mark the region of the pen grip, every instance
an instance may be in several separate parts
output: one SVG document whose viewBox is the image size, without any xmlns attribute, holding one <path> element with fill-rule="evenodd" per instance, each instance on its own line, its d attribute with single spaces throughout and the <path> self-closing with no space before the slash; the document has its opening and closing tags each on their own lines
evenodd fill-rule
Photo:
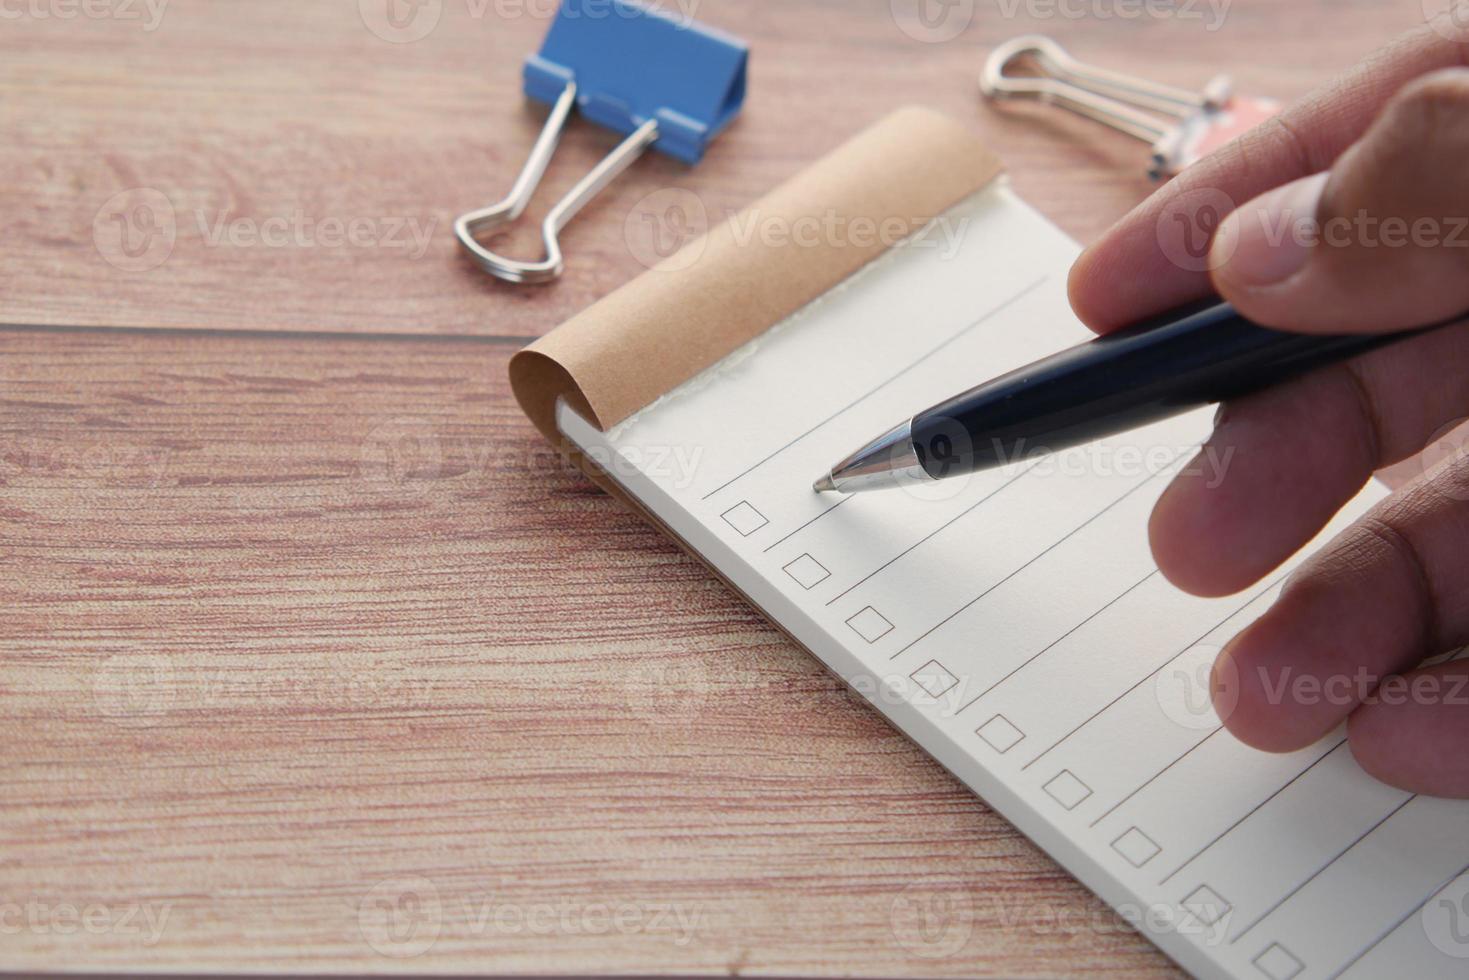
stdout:
<svg viewBox="0 0 1469 980">
<path fill-rule="evenodd" d="M 913 442 L 924 469 L 936 479 L 1007 463 L 1078 445 L 1203 406 L 1263 389 L 1317 367 L 1339 361 L 1432 328 L 1385 334 L 1315 335 L 1285 332 L 1256 325 L 1216 298 L 1177 310 L 1068 349 L 990 381 L 920 413 L 913 421 Z"/>
</svg>

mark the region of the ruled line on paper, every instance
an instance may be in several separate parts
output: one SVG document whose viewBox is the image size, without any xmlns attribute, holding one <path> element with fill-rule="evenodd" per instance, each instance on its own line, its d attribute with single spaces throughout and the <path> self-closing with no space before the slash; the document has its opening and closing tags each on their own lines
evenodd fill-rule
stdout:
<svg viewBox="0 0 1469 980">
<path fill-rule="evenodd" d="M 1335 753 L 1347 740 L 1343 737 L 1308 766 L 1296 773 L 1293 777 L 1248 811 L 1223 831 L 1171 872 L 1159 881 L 1160 886 L 1166 883 L 1216 845 L 1247 819 L 1262 809 L 1288 788 L 1298 781 L 1328 757 Z"/>
<path fill-rule="evenodd" d="M 1042 758 L 1074 735 L 1168 666 L 1193 649 L 1228 623 L 1255 602 L 1274 589 L 1286 577 L 1282 575 L 1251 597 L 1191 643 L 1168 658 L 1161 664 L 1118 695 L 1021 767 L 1023 772 Z"/>
<path fill-rule="evenodd" d="M 1034 291 L 1047 281 L 1050 276 L 1042 276 L 1005 300 L 879 384 L 771 453 L 705 494 L 700 499 L 707 500 L 751 473 L 822 428 L 908 373 L 933 356 L 987 322 L 1000 313 Z"/>
<path fill-rule="evenodd" d="M 1006 489 L 1019 481 L 1039 464 L 1040 460 L 1036 460 L 1012 477 L 974 503 L 970 505 L 916 542 L 857 581 L 833 598 L 824 604 L 829 607 L 875 576 L 984 504 Z"/>
<path fill-rule="evenodd" d="M 809 527 L 841 506 L 854 498 L 850 496 L 845 496 L 822 511 L 762 550 L 762 554 L 769 552 L 795 535 Z"/>
<path fill-rule="evenodd" d="M 1201 738 L 1185 751 L 1129 793 L 1089 824 L 1089 828 L 1094 828 L 1109 816 L 1166 773 L 1214 736 L 1224 730 L 1222 724 Z"/>
<path fill-rule="evenodd" d="M 908 644 L 891 655 L 890 659 L 895 659 L 996 590 L 1110 511 L 1136 491 L 1147 484 L 1165 470 L 1159 470 L 1140 481 L 1116 498 L 1021 565 L 968 601 Z"/>
<path fill-rule="evenodd" d="M 1154 569 L 1059 637 L 1007 673 L 958 709 L 955 713 L 957 715 L 976 703 L 1024 668 L 1061 643 L 1083 627 L 1105 612 L 1128 595 L 1159 574 L 1158 570 Z"/>
<path fill-rule="evenodd" d="M 1465 863 L 1460 869 L 1441 881 L 1421 900 L 1404 914 L 1386 930 L 1380 934 L 1370 943 L 1357 953 L 1336 971 L 1328 976 L 1325 980 L 1336 980 L 1391 935 L 1409 919 L 1423 909 L 1427 902 L 1462 875 L 1469 871 L 1469 863 Z"/>
<path fill-rule="evenodd" d="M 1390 811 L 1304 880 L 1294 887 L 1229 940 L 1231 944 L 1236 943 L 1257 926 L 1285 904 L 1298 893 L 1388 821 L 1416 798 L 1418 794 L 1410 794 Z"/>
</svg>

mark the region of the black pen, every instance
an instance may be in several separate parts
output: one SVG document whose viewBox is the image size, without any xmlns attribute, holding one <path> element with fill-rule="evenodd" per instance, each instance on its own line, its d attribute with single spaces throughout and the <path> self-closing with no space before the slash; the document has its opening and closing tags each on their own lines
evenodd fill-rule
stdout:
<svg viewBox="0 0 1469 980">
<path fill-rule="evenodd" d="M 1429 326 L 1388 334 L 1313 335 L 1284 332 L 1255 325 L 1215 296 L 1069 348 L 971 389 L 918 413 L 840 462 L 813 485 L 816 491 L 858 492 L 956 476 L 1072 447 L 1210 404 L 1256 391 L 1318 367 L 1462 320 L 1463 316 Z"/>
</svg>

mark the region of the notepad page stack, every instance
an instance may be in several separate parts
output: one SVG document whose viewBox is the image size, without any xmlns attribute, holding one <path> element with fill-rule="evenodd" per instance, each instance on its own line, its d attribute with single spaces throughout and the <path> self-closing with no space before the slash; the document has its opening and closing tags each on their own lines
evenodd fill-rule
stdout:
<svg viewBox="0 0 1469 980">
<path fill-rule="evenodd" d="M 1145 529 L 1150 509 L 1174 473 L 1189 465 L 1210 430 L 1212 411 L 1202 410 L 1089 446 L 1056 453 L 1023 453 L 1003 467 L 964 478 L 859 495 L 815 494 L 810 485 L 835 459 L 940 398 L 1089 337 L 1065 301 L 1065 276 L 1078 247 L 997 181 L 824 296 L 604 434 L 562 403 L 557 426 L 632 498 L 924 749 L 1193 973 L 1204 977 L 1323 978 L 1366 976 L 1463 977 L 1469 969 L 1434 931 L 1431 912 L 1456 894 L 1469 861 L 1469 806 L 1414 796 L 1375 782 L 1357 767 L 1340 731 L 1299 752 L 1275 756 L 1246 748 L 1223 729 L 1208 696 L 1208 668 L 1224 642 L 1269 606 L 1297 558 L 1242 595 L 1207 600 L 1186 595 L 1165 581 L 1150 558 Z M 1321 539 L 1337 532 L 1384 493 L 1374 486 L 1344 509 Z M 1204 460 L 1205 477 L 1219 478 L 1229 459 Z"/>
</svg>

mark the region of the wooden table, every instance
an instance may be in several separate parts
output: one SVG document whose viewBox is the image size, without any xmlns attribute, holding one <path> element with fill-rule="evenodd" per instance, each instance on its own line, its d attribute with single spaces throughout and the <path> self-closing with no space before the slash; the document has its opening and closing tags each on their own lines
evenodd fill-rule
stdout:
<svg viewBox="0 0 1469 980">
<path fill-rule="evenodd" d="M 979 106 L 974 78 L 988 46 L 1024 31 L 1052 33 L 1081 57 L 1192 87 L 1228 67 L 1244 90 L 1294 97 L 1420 19 L 1419 3 L 1234 1 L 1220 30 L 1210 16 L 1098 17 L 1125 5 L 955 0 L 939 27 L 964 28 L 950 41 L 918 40 L 910 0 L 706 0 L 698 18 L 747 37 L 755 49 L 746 114 L 695 171 L 653 157 L 642 162 L 567 231 L 568 276 L 551 288 L 511 288 L 482 277 L 455 251 L 451 217 L 503 194 L 543 116 L 518 97 L 519 62 L 545 32 L 550 0 L 406 0 L 389 22 L 381 0 L 171 0 L 155 20 L 159 0 L 28 0 L 7 5 L 0 41 L 0 487 L 3 623 L 0 627 L 0 969 L 408 972 L 652 972 L 1045 976 L 1092 971 L 1130 977 L 1172 973 L 1159 953 L 691 560 L 556 459 L 521 417 L 504 380 L 511 352 L 642 270 L 638 201 L 668 185 L 694 191 L 714 218 L 740 206 L 898 104 L 929 102 L 980 130 L 1007 159 L 1020 192 L 1084 240 L 1146 193 L 1142 146 L 1043 108 L 1002 114 Z M 568 135 L 538 210 L 614 141 L 584 124 Z"/>
</svg>

